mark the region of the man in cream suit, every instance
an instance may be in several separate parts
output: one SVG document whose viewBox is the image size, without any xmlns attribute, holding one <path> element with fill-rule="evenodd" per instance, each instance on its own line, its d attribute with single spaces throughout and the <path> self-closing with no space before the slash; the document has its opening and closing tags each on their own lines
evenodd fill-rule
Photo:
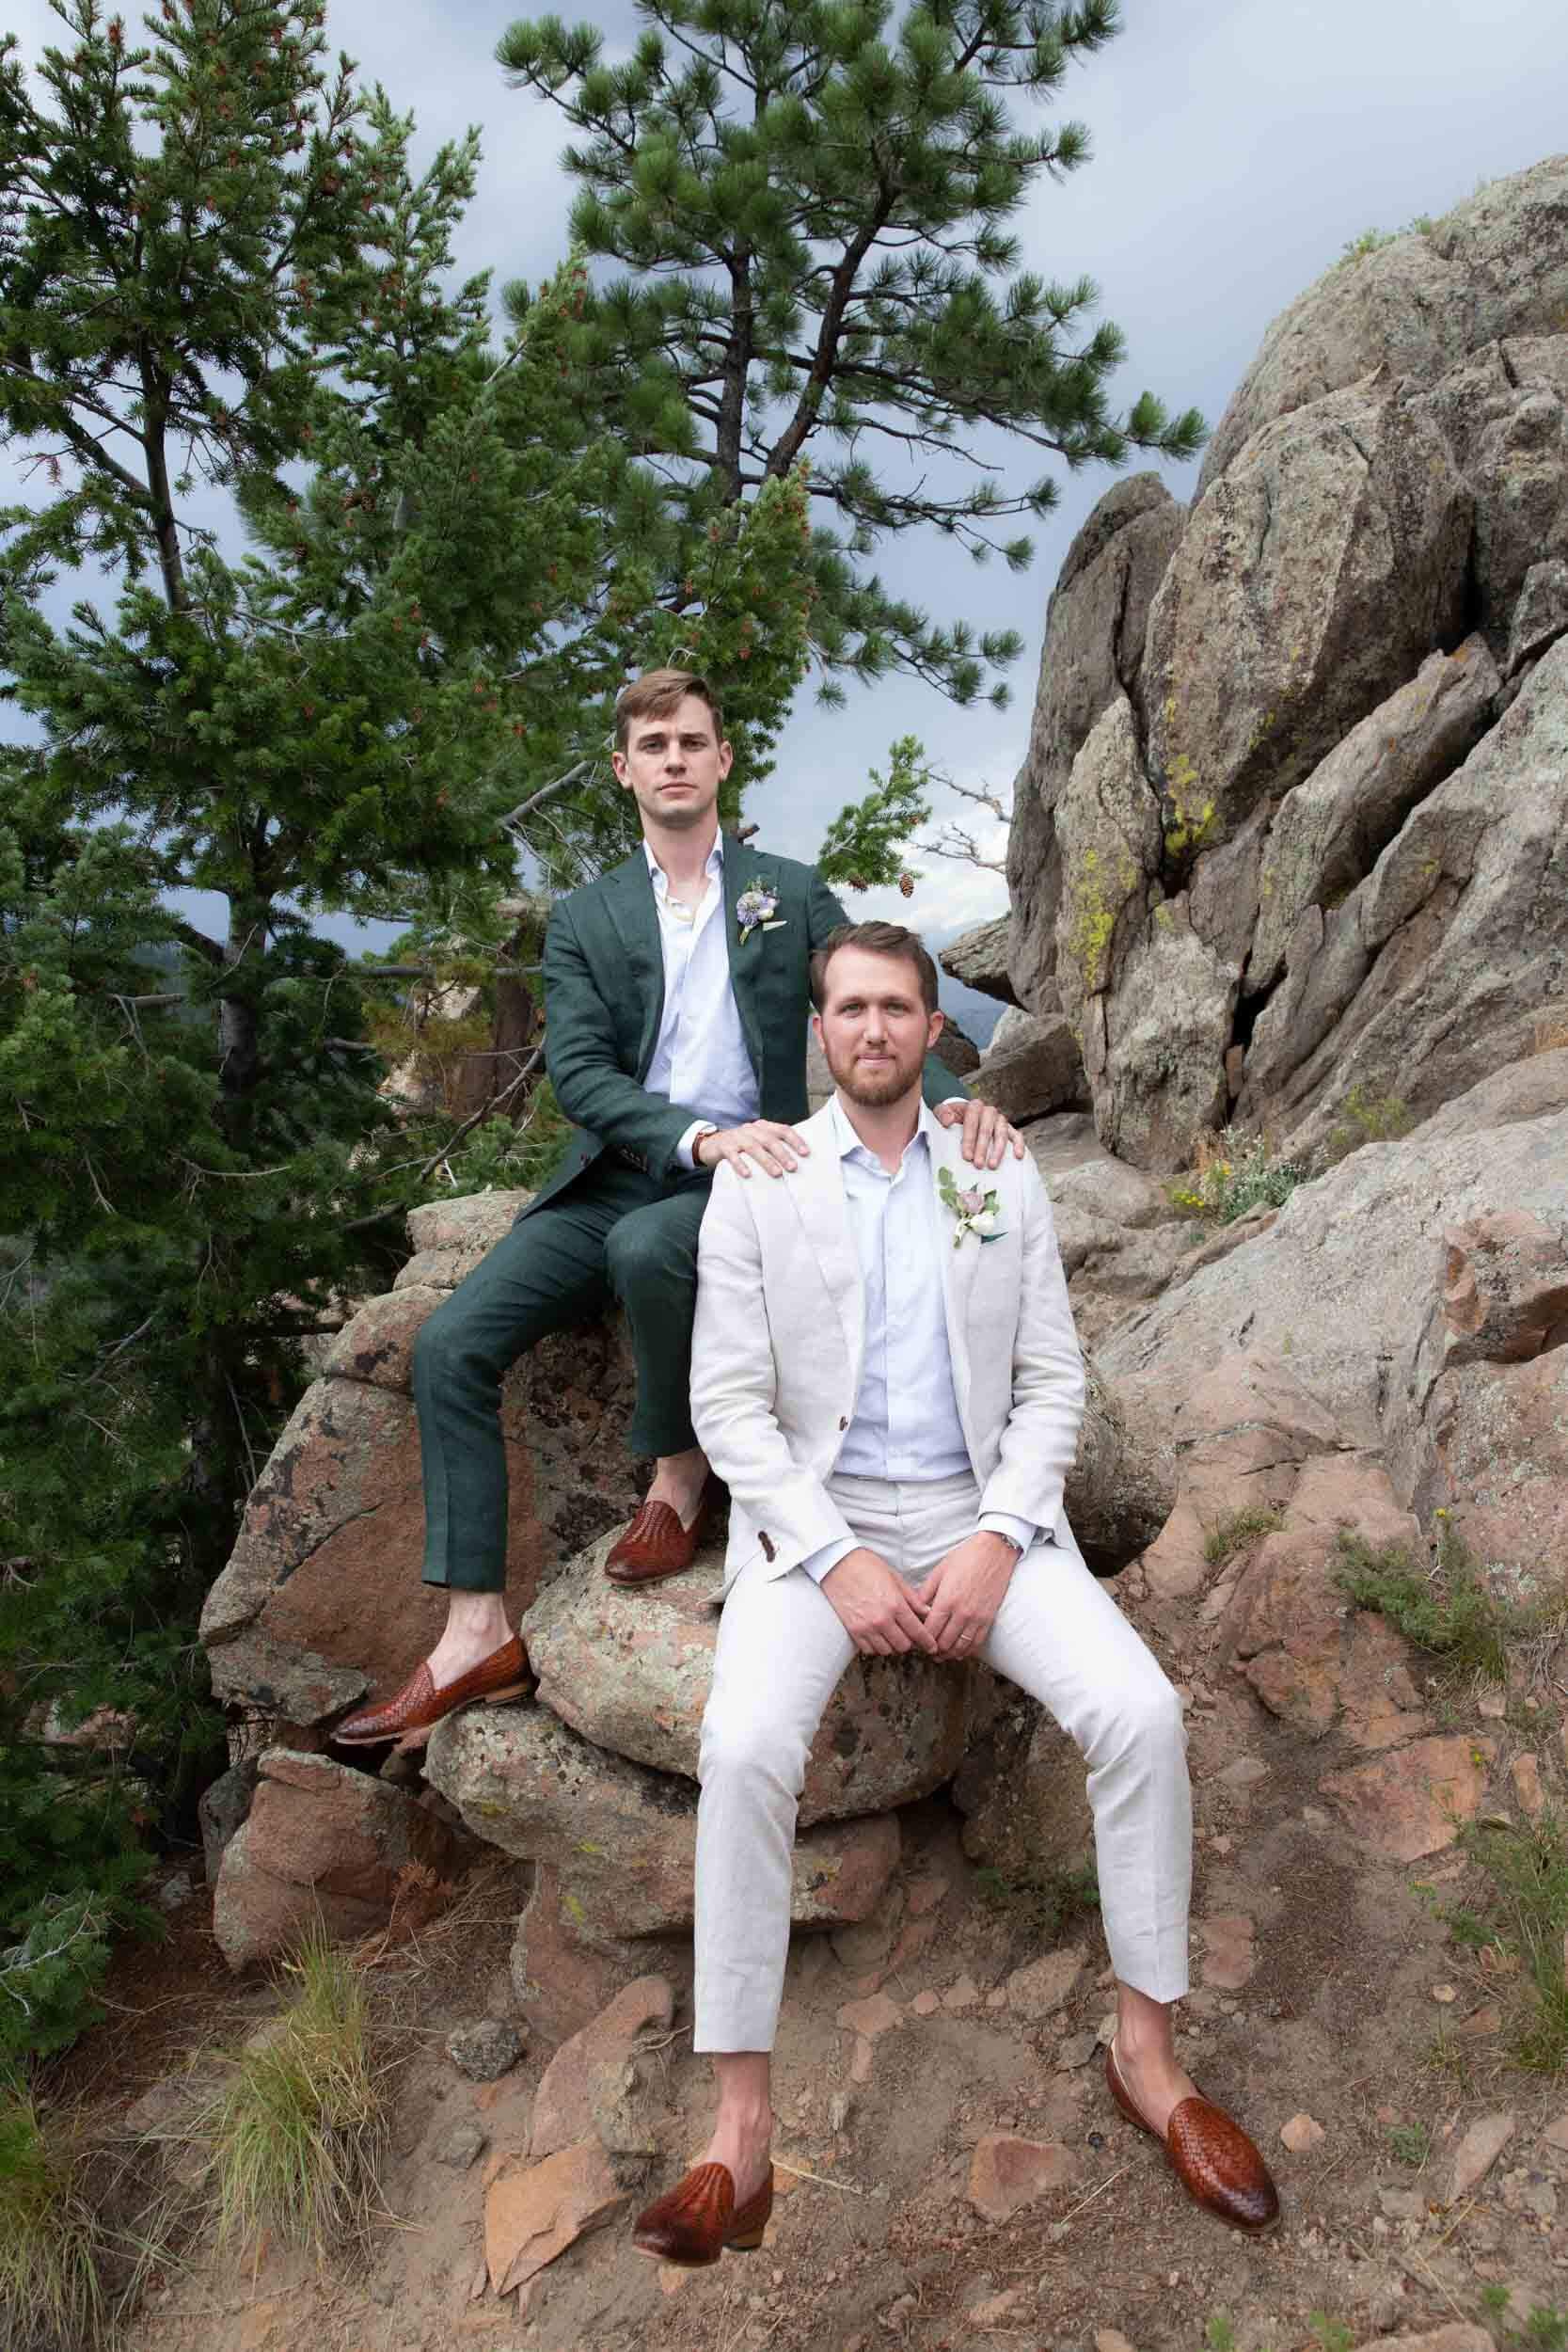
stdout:
<svg viewBox="0 0 1568 2352">
<path fill-rule="evenodd" d="M 699 2265 L 760 2243 L 771 2199 L 769 2061 L 787 1949 L 794 1820 L 808 1752 L 828 1698 L 854 1652 L 982 1660 L 1042 1701 L 1075 1740 L 1087 1762 L 1103 1923 L 1118 1982 L 1117 2032 L 1106 2060 L 1110 2090 L 1131 2118 L 1161 2138 L 1184 2185 L 1207 2207 L 1243 2229 L 1266 2227 L 1278 2207 L 1262 2158 L 1237 2124 L 1197 2093 L 1176 2059 L 1169 2005 L 1186 1992 L 1191 1814 L 1180 1705 L 1154 1658 L 1084 1564 L 1062 1509 L 1085 1386 L 1047 1192 L 1029 1158 L 978 1176 L 920 1101 L 921 1060 L 940 1030 L 934 965 L 912 931 L 875 922 L 836 930 L 812 959 L 816 1028 L 837 1091 L 801 1131 L 814 1148 L 780 1184 L 747 1185 L 721 1168 L 702 1226 L 691 1396 L 697 1438 L 733 1497 L 724 1604 L 702 1740 L 696 1878 L 695 2048 L 714 2054 L 720 2108 L 705 2159 L 639 2218 L 634 2243 L 662 2259 Z"/>
</svg>

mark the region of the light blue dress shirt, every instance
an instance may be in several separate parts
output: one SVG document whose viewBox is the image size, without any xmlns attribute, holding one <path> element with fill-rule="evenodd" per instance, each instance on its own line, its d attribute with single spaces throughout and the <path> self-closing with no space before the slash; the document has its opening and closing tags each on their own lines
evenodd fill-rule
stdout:
<svg viewBox="0 0 1568 2352">
<path fill-rule="evenodd" d="M 923 1102 L 915 1133 L 892 1175 L 858 1137 L 836 1095 L 830 1105 L 851 1232 L 862 1277 L 864 1307 L 864 1351 L 856 1407 L 833 1470 L 838 1474 L 910 1483 L 944 1479 L 973 1470 L 953 1384 L 940 1256 L 943 1240 L 931 1150 L 938 1124 Z M 977 1522 L 1027 1549 L 1038 1532 L 1032 1524 L 1002 1513 L 985 1513 Z M 853 1537 L 834 1540 L 801 1563 L 818 1583 L 858 1544 Z"/>
</svg>

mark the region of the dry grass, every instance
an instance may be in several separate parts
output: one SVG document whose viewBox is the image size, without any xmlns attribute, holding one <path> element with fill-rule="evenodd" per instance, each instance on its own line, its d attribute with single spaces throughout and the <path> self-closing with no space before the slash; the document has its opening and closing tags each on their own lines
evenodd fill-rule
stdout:
<svg viewBox="0 0 1568 2352">
<path fill-rule="evenodd" d="M 366 1974 L 351 1956 L 314 1937 L 287 1966 L 293 1995 L 265 2038 L 240 2052 L 230 2079 L 200 2120 L 199 2133 L 210 2144 L 209 2172 L 219 2243 L 253 2249 L 269 2231 L 278 2243 L 325 2260 L 327 2254 L 363 2249 L 382 2201 L 380 2183 L 388 2149 L 388 2079 L 392 2061 L 373 2029 Z"/>
<path fill-rule="evenodd" d="M 168 2268 L 196 2219 L 191 2188 L 171 2179 L 156 2151 L 125 2135 L 90 2137 L 72 2117 L 45 2117 L 24 2088 L 0 2090 L 0 2341 L 8 2352 L 94 2352 L 115 2341 L 153 2271 Z"/>
<path fill-rule="evenodd" d="M 1542 1013 L 1537 1019 L 1534 1029 L 1532 1051 L 1536 1055 L 1568 1047 L 1568 1008 L 1552 1008 Z"/>
</svg>

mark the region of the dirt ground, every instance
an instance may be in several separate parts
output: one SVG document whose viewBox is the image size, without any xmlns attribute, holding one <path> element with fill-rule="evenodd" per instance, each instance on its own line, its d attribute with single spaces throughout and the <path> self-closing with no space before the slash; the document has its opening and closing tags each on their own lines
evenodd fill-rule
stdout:
<svg viewBox="0 0 1568 2352">
<path fill-rule="evenodd" d="M 693 2275 L 663 2269 L 632 2251 L 629 2219 L 701 2150 L 709 2097 L 706 2063 L 691 2056 L 682 1953 L 650 1954 L 676 1987 L 675 2030 L 640 2062 L 657 2116 L 658 2159 L 626 2166 L 621 2209 L 504 2302 L 483 2285 L 484 2184 L 499 2159 L 526 2151 L 532 2096 L 551 2050 L 538 2035 L 515 2072 L 485 2087 L 462 2079 L 442 2048 L 451 2024 L 478 2013 L 516 2014 L 506 1960 L 527 1866 L 493 1872 L 458 1936 L 433 1934 L 427 1964 L 410 1970 L 387 2214 L 363 2266 L 321 2274 L 263 2248 L 240 2270 L 200 2249 L 155 2288 L 132 2339 L 137 2352 L 621 2352 L 646 2345 L 684 2352 L 867 2352 L 885 2344 L 938 2352 L 993 2343 L 1005 2352 L 1135 2352 L 1230 2344 L 1239 2352 L 1344 2347 L 1483 2316 L 1502 2345 L 1538 2306 L 1568 2310 L 1568 2156 L 1545 2134 L 1567 2103 L 1561 2086 L 1522 2072 L 1505 2057 L 1510 1994 L 1444 1926 L 1467 1866 L 1449 1852 L 1402 1869 L 1360 1851 L 1321 1802 L 1333 1742 L 1305 1743 L 1198 1659 L 1169 1660 L 1187 1677 L 1196 1802 L 1195 1976 L 1180 2047 L 1202 2087 L 1246 2122 L 1276 2171 L 1285 2217 L 1267 2238 L 1243 2239 L 1190 2204 L 1155 2147 L 1118 2117 L 1104 2089 L 1101 2048 L 1114 1994 L 1095 1916 L 1067 1925 L 1086 1962 L 1068 2008 L 1039 2023 L 1014 2015 L 1006 1980 L 1039 1952 L 1026 1904 L 998 1895 L 962 1857 L 958 1818 L 942 1796 L 907 1813 L 905 1859 L 881 1917 L 844 1937 L 800 1937 L 792 1950 L 775 2076 L 781 2195 L 765 2249 Z M 106 2113 L 172 2067 L 182 2047 L 242 2039 L 275 1994 L 226 1983 L 197 1897 L 177 1920 L 175 1940 L 113 1982 L 114 2022 L 81 2044 L 55 2084 Z M 968 2197 L 975 2142 L 998 2131 L 1063 2148 L 1059 2184 L 1005 2221 L 984 2220 Z M 1476 2186 L 1449 2202 L 1456 2151 L 1473 2121 L 1512 2117 L 1506 2147 Z M 840 2009 L 875 1992 L 887 1994 L 894 2020 L 870 2042 L 838 2024 Z M 441 2159 L 456 2123 L 474 2122 L 489 2144 L 468 2169 Z M 1509 1732 L 1494 1719 L 1494 1789 L 1508 1788 Z M 1482 2301 L 1511 2296 L 1501 2323 Z"/>
</svg>

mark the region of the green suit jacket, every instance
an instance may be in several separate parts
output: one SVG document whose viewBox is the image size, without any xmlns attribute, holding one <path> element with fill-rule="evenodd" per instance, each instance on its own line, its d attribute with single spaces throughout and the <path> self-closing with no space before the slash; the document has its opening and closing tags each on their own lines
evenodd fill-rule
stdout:
<svg viewBox="0 0 1568 2352">
<path fill-rule="evenodd" d="M 641 846 L 621 866 L 556 901 L 549 916 L 544 952 L 546 1066 L 560 1107 L 578 1131 L 562 1167 L 523 1214 L 531 1214 L 577 1180 L 608 1150 L 661 1182 L 681 1173 L 676 1146 L 701 1110 L 647 1091 L 642 1084 L 656 1047 L 663 1010 L 663 961 L 653 885 Z M 722 917 L 733 991 L 748 1052 L 758 1081 L 760 1117 L 792 1124 L 807 1117 L 806 1058 L 810 954 L 848 917 L 814 868 L 790 859 L 760 851 L 724 836 Z M 777 897 L 771 928 L 755 927 L 742 940 L 735 911 L 739 895 L 755 882 Z M 923 1089 L 928 1104 L 967 1093 L 959 1079 L 927 1055 Z"/>
</svg>

